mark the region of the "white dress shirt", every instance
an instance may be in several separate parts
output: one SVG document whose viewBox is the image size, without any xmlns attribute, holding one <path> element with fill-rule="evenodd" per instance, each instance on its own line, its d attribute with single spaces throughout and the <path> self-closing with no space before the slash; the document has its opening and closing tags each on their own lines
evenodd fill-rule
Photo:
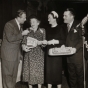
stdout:
<svg viewBox="0 0 88 88">
<path fill-rule="evenodd" d="M 16 18 L 15 19 L 19 29 L 20 30 L 21 26 L 20 28 L 20 24 Z"/>
</svg>

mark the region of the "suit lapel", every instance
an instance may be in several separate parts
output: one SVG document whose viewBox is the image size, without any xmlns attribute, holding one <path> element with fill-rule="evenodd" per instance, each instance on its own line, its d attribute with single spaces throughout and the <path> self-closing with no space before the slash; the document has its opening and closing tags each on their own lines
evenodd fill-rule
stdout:
<svg viewBox="0 0 88 88">
<path fill-rule="evenodd" d="M 72 25 L 70 29 L 72 31 L 74 28 L 75 30 L 76 24 L 75 20 L 74 20 Z"/>
<path fill-rule="evenodd" d="M 64 29 L 66 30 L 64 30 L 67 35 L 68 33 L 68 31 L 67 24 L 64 24 Z"/>
</svg>

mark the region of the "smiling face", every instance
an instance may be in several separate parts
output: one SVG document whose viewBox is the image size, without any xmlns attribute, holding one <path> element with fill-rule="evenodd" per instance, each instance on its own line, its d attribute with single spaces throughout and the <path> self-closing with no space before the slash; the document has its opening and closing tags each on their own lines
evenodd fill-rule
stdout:
<svg viewBox="0 0 88 88">
<path fill-rule="evenodd" d="M 69 23 L 73 21 L 74 20 L 74 16 L 69 12 L 71 11 L 65 11 L 63 15 L 64 23 Z"/>
<path fill-rule="evenodd" d="M 53 17 L 50 13 L 48 16 L 49 25 L 50 23 L 51 25 L 57 20 L 54 18 Z"/>
<path fill-rule="evenodd" d="M 40 21 L 35 18 L 31 18 L 33 19 L 30 19 L 30 24 L 33 29 L 37 29 L 40 23 Z"/>
</svg>

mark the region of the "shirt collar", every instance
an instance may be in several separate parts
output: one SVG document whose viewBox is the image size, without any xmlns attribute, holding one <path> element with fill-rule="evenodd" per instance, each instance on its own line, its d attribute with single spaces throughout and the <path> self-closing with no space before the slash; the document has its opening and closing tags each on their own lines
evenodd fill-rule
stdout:
<svg viewBox="0 0 88 88">
<path fill-rule="evenodd" d="M 73 21 L 69 23 L 70 29 L 72 25 L 74 20 Z"/>
<path fill-rule="evenodd" d="M 20 24 L 16 18 L 15 19 L 19 29 L 20 31 Z"/>
</svg>

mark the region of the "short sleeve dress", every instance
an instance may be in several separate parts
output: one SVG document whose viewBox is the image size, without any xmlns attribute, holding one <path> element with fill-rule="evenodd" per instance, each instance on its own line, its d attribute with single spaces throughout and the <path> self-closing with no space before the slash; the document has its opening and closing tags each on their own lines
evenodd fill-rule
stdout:
<svg viewBox="0 0 88 88">
<path fill-rule="evenodd" d="M 59 40 L 59 44 L 53 45 L 48 45 L 47 48 L 46 60 L 45 64 L 46 63 L 45 69 L 46 69 L 45 73 L 46 77 L 45 75 L 46 81 L 46 83 L 50 84 L 54 84 L 57 85 L 62 83 L 62 56 L 52 56 L 48 55 L 48 52 L 50 48 L 59 47 L 63 44 L 65 44 L 65 40 L 64 33 L 60 26 L 58 25 L 55 27 L 49 27 L 51 28 L 47 29 L 46 34 L 46 38 L 48 41 L 54 39 Z"/>
<path fill-rule="evenodd" d="M 25 53 L 24 57 L 23 70 L 23 81 L 26 82 L 27 82 L 32 85 L 37 84 L 43 84 L 44 82 L 44 53 L 42 47 L 43 46 L 38 46 L 32 49 L 31 50 L 31 51 Z M 24 37 L 23 42 L 24 43 L 26 44 L 26 40 L 27 36 L 31 37 L 41 41 L 44 40 L 45 40 L 45 35 L 46 37 L 45 33 L 45 29 L 41 28 L 39 28 L 35 33 L 32 29 L 28 35 Z"/>
</svg>

